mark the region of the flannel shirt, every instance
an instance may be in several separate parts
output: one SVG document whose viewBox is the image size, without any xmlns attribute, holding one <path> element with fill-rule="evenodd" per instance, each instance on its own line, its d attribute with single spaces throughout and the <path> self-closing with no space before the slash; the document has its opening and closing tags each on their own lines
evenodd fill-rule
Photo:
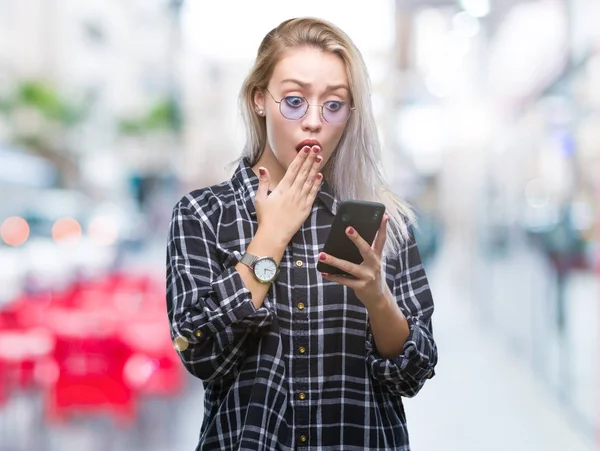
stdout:
<svg viewBox="0 0 600 451">
<path fill-rule="evenodd" d="M 409 441 L 402 397 L 413 397 L 434 373 L 438 355 L 430 321 L 434 307 L 427 279 L 413 235 L 398 255 L 387 257 L 383 262 L 386 281 L 410 325 L 410 334 L 399 357 L 387 359 L 379 355 L 369 323 L 366 309 L 350 288 L 323 279 L 316 268 L 318 254 L 325 242 L 339 202 L 325 180 L 321 185 L 310 214 L 288 245 L 281 261 L 279 276 L 271 286 L 261 307 L 256 309 L 251 301 L 251 295 L 235 267 L 258 229 L 254 201 L 259 181 L 247 160 L 242 160 L 230 180 L 214 186 L 196 190 L 182 197 L 173 210 L 167 247 L 167 304 L 172 338 L 185 368 L 202 381 L 204 389 L 204 411 L 197 450 L 280 450 L 409 451 Z"/>
</svg>

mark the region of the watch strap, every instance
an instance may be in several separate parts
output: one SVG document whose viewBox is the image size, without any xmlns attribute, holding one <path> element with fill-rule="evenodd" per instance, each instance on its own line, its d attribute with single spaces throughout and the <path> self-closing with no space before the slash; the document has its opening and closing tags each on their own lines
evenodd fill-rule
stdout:
<svg viewBox="0 0 600 451">
<path fill-rule="evenodd" d="M 250 253 L 246 252 L 242 257 L 240 261 L 242 263 L 246 265 L 252 269 L 253 265 L 259 257 Z"/>
</svg>

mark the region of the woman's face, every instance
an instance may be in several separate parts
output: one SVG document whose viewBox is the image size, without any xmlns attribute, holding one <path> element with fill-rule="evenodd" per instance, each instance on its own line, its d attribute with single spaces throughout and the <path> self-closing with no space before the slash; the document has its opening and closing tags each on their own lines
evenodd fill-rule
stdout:
<svg viewBox="0 0 600 451">
<path fill-rule="evenodd" d="M 330 110 L 331 117 L 335 118 L 335 110 L 341 106 L 340 101 L 345 102 L 344 108 L 349 108 L 351 101 L 348 79 L 344 62 L 339 56 L 310 47 L 289 48 L 275 67 L 268 86 L 268 92 L 257 92 L 254 99 L 257 107 L 264 110 L 266 115 L 267 143 L 265 151 L 272 151 L 281 166 L 286 170 L 302 147 L 301 143 L 306 140 L 318 141 L 325 164 L 329 160 L 341 137 L 347 122 L 337 123 L 330 123 L 322 118 L 320 105 L 327 104 Z M 311 105 L 303 118 L 296 120 L 289 120 L 280 113 L 280 106 L 276 101 L 283 101 L 282 107 L 289 113 L 296 114 L 295 107 L 302 103 L 302 96 Z M 287 96 L 287 100 L 281 100 Z"/>
</svg>

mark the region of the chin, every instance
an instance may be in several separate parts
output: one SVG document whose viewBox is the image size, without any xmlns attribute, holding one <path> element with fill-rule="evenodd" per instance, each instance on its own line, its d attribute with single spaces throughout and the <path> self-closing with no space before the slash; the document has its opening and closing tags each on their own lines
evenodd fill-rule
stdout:
<svg viewBox="0 0 600 451">
<path fill-rule="evenodd" d="M 295 158 L 297 154 L 292 154 L 294 155 L 287 155 L 277 156 L 276 158 L 280 165 L 287 171 L 287 170 Z"/>
</svg>

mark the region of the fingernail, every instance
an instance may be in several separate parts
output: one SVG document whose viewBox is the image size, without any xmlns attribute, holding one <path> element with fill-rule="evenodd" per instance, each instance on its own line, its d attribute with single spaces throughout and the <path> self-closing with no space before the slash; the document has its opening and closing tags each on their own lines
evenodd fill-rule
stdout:
<svg viewBox="0 0 600 451">
<path fill-rule="evenodd" d="M 259 174 L 261 175 L 265 175 L 266 173 L 265 169 L 263 168 L 259 168 Z"/>
<path fill-rule="evenodd" d="M 355 231 L 352 227 L 348 227 L 347 229 L 347 233 L 350 235 L 354 235 Z"/>
<path fill-rule="evenodd" d="M 306 146 L 308 147 L 306 147 L 302 150 L 304 150 L 304 153 L 309 153 L 310 151 L 310 147 Z"/>
<path fill-rule="evenodd" d="M 319 164 L 320 163 L 324 160 L 323 159 L 320 155 L 318 156 L 317 156 L 316 160 Z"/>
<path fill-rule="evenodd" d="M 321 180 L 323 177 L 324 176 L 320 173 L 319 172 L 316 176 L 317 180 Z"/>
<path fill-rule="evenodd" d="M 330 275 L 328 273 L 324 273 L 324 272 L 320 274 L 324 277 L 328 277 Z"/>
<path fill-rule="evenodd" d="M 314 148 L 313 146 L 313 151 L 314 153 L 318 153 L 320 150 L 320 148 L 316 146 Z"/>
<path fill-rule="evenodd" d="M 319 260 L 324 261 L 325 261 L 327 257 L 325 253 L 320 253 L 319 256 Z"/>
</svg>

